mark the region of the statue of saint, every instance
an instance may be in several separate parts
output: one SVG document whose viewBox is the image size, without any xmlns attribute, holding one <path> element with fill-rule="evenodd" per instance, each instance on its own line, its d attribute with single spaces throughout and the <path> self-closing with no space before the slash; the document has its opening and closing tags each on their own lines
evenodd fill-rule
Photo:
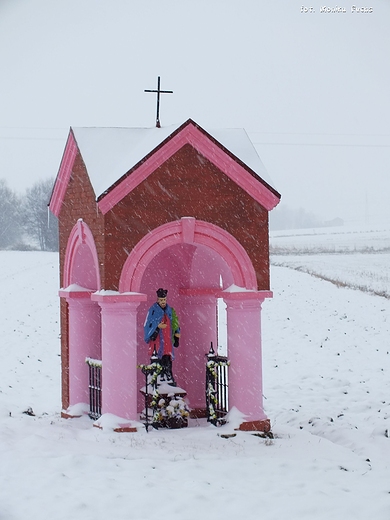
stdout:
<svg viewBox="0 0 390 520">
<path fill-rule="evenodd" d="M 163 368 L 161 376 L 161 381 L 165 377 L 167 382 L 172 385 L 176 386 L 172 371 L 172 361 L 174 358 L 174 348 L 179 347 L 180 327 L 177 315 L 175 311 L 167 302 L 167 290 L 160 288 L 157 291 L 157 300 L 150 308 L 147 315 L 144 326 L 144 340 L 149 346 L 149 354 L 151 357 L 155 348 L 160 363 Z"/>
</svg>

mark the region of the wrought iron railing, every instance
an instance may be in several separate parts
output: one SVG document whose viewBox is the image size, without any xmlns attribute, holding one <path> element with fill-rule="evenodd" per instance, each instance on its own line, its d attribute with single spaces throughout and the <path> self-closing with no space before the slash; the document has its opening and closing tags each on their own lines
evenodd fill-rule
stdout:
<svg viewBox="0 0 390 520">
<path fill-rule="evenodd" d="M 216 426 L 225 423 L 225 417 L 228 412 L 228 366 L 231 364 L 227 357 L 217 355 L 213 348 L 213 344 L 211 343 L 210 351 L 206 356 L 206 408 L 207 420 Z"/>
<path fill-rule="evenodd" d="M 89 394 L 90 406 L 89 417 L 95 420 L 99 418 L 102 414 L 102 361 L 86 357 L 86 362 L 89 369 Z"/>
<path fill-rule="evenodd" d="M 177 386 L 173 378 L 170 370 L 167 372 L 157 356 L 155 349 L 148 365 L 138 365 L 145 377 L 145 387 L 140 391 L 144 395 L 145 403 L 144 411 L 141 415 L 141 421 L 143 419 L 147 432 L 150 426 L 157 429 L 162 428 L 174 429 L 187 427 L 188 423 L 189 409 L 185 400 L 186 392 Z"/>
<path fill-rule="evenodd" d="M 159 395 L 157 389 L 158 381 L 158 377 L 162 370 L 162 368 L 158 361 L 159 360 L 155 349 L 150 359 L 150 365 L 138 365 L 145 377 L 145 391 L 143 392 L 145 400 L 145 405 L 143 417 L 146 430 L 148 433 L 149 426 L 153 425 L 157 409 L 157 403 Z"/>
</svg>

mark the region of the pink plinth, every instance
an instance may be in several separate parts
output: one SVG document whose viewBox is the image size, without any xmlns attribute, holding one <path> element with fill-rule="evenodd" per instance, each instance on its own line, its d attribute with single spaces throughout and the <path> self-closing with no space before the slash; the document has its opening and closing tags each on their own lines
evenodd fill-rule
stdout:
<svg viewBox="0 0 390 520">
<path fill-rule="evenodd" d="M 110 413 L 122 418 L 130 420 L 138 420 L 137 407 L 137 324 L 137 309 L 140 302 L 146 300 L 146 295 L 140 294 L 109 294 L 97 293 L 92 295 L 92 299 L 98 302 L 102 310 L 102 414 Z"/>
</svg>

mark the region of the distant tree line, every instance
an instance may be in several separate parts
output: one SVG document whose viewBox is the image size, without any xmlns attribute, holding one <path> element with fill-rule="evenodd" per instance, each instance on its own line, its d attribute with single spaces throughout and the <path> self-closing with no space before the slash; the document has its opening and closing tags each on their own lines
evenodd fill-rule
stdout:
<svg viewBox="0 0 390 520">
<path fill-rule="evenodd" d="M 18 195 L 9 187 L 4 179 L 0 179 L 0 249 L 27 250 L 58 251 L 58 220 L 48 209 L 48 205 L 55 179 L 42 180 L 37 182 L 22 195 Z"/>
<path fill-rule="evenodd" d="M 270 212 L 270 230 L 273 231 L 285 230 L 302 229 L 326 227 L 335 227 L 344 225 L 343 219 L 339 217 L 336 217 L 330 220 L 323 220 L 318 216 L 301 208 L 293 208 L 286 206 L 282 203 Z"/>
<path fill-rule="evenodd" d="M 25 194 L 19 195 L 10 188 L 4 179 L 0 179 L 0 249 L 58 251 L 58 220 L 48 209 L 48 205 L 54 184 L 54 179 L 40 180 L 31 187 L 26 189 Z M 328 222 L 324 222 L 317 216 L 301 208 L 295 209 L 282 204 L 270 212 L 270 231 L 311 228 L 333 225 L 342 225 L 341 219 L 334 219 Z"/>
<path fill-rule="evenodd" d="M 270 230 L 272 231 L 292 229 L 301 229 L 321 227 L 325 224 L 319 217 L 312 213 L 308 212 L 302 208 L 297 209 L 288 207 L 281 204 L 282 205 L 276 207 L 273 211 L 270 212 Z"/>
</svg>

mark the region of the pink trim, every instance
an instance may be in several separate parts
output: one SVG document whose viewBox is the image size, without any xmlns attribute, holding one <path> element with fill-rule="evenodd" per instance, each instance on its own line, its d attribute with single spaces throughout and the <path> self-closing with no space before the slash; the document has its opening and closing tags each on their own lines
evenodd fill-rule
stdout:
<svg viewBox="0 0 390 520">
<path fill-rule="evenodd" d="M 90 299 L 91 297 L 92 291 L 69 291 L 65 289 L 60 289 L 59 291 L 59 295 L 61 298 L 70 299 Z"/>
<path fill-rule="evenodd" d="M 131 192 L 153 172 L 171 157 L 186 144 L 191 145 L 244 190 L 253 198 L 269 211 L 278 204 L 279 198 L 260 181 L 255 178 L 220 146 L 206 136 L 209 134 L 201 132 L 191 120 L 184 128 L 171 138 L 160 148 L 128 175 L 121 182 L 99 201 L 98 206 L 104 215 Z"/>
<path fill-rule="evenodd" d="M 237 301 L 241 302 L 245 301 L 254 300 L 258 300 L 262 302 L 267 298 L 273 298 L 273 291 L 240 292 L 233 292 L 221 291 L 221 297 L 226 301 L 232 302 Z"/>
<path fill-rule="evenodd" d="M 194 242 L 195 228 L 196 221 L 195 218 L 191 217 L 184 217 L 181 219 L 182 225 L 182 234 L 183 242 L 186 243 L 192 244 Z"/>
<path fill-rule="evenodd" d="M 164 225 L 157 228 L 144 237 L 133 249 L 126 261 L 122 270 L 119 285 L 119 292 L 139 292 L 142 277 L 148 265 L 155 256 L 165 248 L 180 242 L 181 230 L 180 221 L 176 221 Z M 135 273 L 137 273 L 137 281 L 134 281 Z"/>
<path fill-rule="evenodd" d="M 93 236 L 91 231 L 87 224 L 80 218 L 73 228 L 69 236 L 66 249 L 63 273 L 63 281 L 62 283 L 63 287 L 68 287 L 72 282 L 72 274 L 74 258 L 78 247 L 84 244 L 88 246 L 92 255 L 97 282 L 97 289 L 100 290 L 100 277 L 98 256 Z"/>
<path fill-rule="evenodd" d="M 74 162 L 78 150 L 77 145 L 72 132 L 70 131 L 57 177 L 53 190 L 49 205 L 50 211 L 58 218 L 68 185 Z"/>
<path fill-rule="evenodd" d="M 223 296 L 223 291 L 219 289 L 205 287 L 207 288 L 179 288 L 179 294 L 182 296 L 188 296 L 192 297 L 201 296 L 199 297 L 206 296 L 212 296 L 215 298 L 219 298 Z"/>
<path fill-rule="evenodd" d="M 156 255 L 166 248 L 179 243 L 188 243 L 187 217 L 179 221 L 171 222 L 158 227 L 143 238 L 134 248 L 125 262 L 120 279 L 119 292 L 139 292 L 143 275 L 149 264 Z M 226 262 L 232 272 L 234 284 L 247 289 L 257 290 L 257 284 L 256 275 L 250 259 L 245 250 L 234 237 L 224 230 L 213 224 L 194 219 L 194 225 L 193 240 L 191 232 L 191 243 L 206 246 L 217 252 Z"/>
</svg>

